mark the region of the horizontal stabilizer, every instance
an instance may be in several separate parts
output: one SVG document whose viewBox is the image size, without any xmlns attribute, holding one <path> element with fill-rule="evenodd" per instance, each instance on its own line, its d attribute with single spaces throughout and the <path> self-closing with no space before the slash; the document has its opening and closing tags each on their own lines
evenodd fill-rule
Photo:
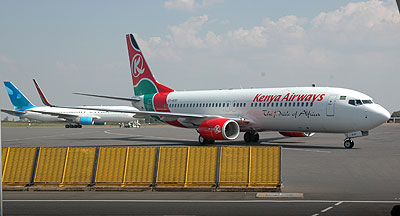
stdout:
<svg viewBox="0 0 400 216">
<path fill-rule="evenodd" d="M 26 112 L 24 111 L 9 110 L 7 109 L 1 109 L 1 113 L 2 112 L 12 115 L 16 116 L 20 116 L 24 114 L 26 114 Z"/>
</svg>

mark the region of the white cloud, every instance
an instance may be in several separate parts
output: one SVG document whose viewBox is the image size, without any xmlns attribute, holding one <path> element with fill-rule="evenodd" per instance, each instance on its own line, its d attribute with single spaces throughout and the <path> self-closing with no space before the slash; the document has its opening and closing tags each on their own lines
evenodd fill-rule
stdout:
<svg viewBox="0 0 400 216">
<path fill-rule="evenodd" d="M 222 0 L 202 0 L 201 3 L 197 2 L 195 1 L 197 0 L 169 0 L 165 2 L 164 1 L 164 6 L 169 9 L 173 10 L 192 11 L 196 9 L 204 8 L 208 8 L 216 4 L 221 3 L 224 1 Z"/>
<path fill-rule="evenodd" d="M 312 20 L 313 27 L 334 31 L 340 31 L 344 29 L 350 31 L 356 31 L 360 29 L 372 29 L 379 25 L 391 24 L 395 24 L 400 23 L 400 17 L 398 13 L 397 9 L 394 4 L 385 3 L 381 1 L 375 0 L 371 0 L 365 2 L 349 3 L 349 4 L 338 9 L 337 10 L 325 13 L 325 12 L 320 13 L 317 17 Z"/>
<path fill-rule="evenodd" d="M 232 39 L 235 42 L 239 42 L 241 46 L 242 45 L 254 47 L 266 47 L 268 43 L 268 36 L 265 27 L 261 26 L 256 26 L 248 30 L 243 28 L 242 27 L 236 30 L 229 32 L 228 33 L 228 37 Z"/>
</svg>

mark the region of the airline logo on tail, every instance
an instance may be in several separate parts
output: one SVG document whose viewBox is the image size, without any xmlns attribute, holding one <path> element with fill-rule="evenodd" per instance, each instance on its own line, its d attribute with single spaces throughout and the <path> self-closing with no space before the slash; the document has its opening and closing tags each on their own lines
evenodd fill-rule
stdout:
<svg viewBox="0 0 400 216">
<path fill-rule="evenodd" d="M 137 54 L 133 57 L 131 65 L 132 71 L 132 73 L 131 71 L 133 77 L 138 77 L 142 74 L 143 74 L 145 70 L 143 66 L 143 62 L 142 57 L 140 54 Z M 133 68 L 132 66 L 133 63 Z"/>
<path fill-rule="evenodd" d="M 132 33 L 126 35 L 131 72 L 135 96 L 137 96 L 149 94 L 153 94 L 163 92 L 170 92 L 175 91 L 157 82 L 152 73 L 138 45 Z"/>
</svg>

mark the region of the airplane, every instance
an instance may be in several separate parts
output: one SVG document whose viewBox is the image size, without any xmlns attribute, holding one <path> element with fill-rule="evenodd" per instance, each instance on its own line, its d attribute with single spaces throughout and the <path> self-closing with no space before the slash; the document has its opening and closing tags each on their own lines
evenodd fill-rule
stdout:
<svg viewBox="0 0 400 216">
<path fill-rule="evenodd" d="M 224 90 L 176 91 L 158 82 L 154 77 L 133 34 L 126 34 L 134 96 L 130 98 L 82 93 L 73 93 L 81 95 L 120 100 L 130 100 L 137 111 L 133 111 L 113 109 L 96 109 L 103 111 L 110 111 L 136 114 L 136 116 L 146 117 L 150 116 L 173 126 L 196 129 L 199 134 L 199 143 L 204 144 L 211 144 L 218 140 L 234 140 L 238 137 L 240 132 L 244 132 L 244 142 L 249 142 L 259 142 L 259 132 L 268 131 L 276 131 L 284 136 L 293 137 L 309 137 L 317 133 L 345 133 L 344 148 L 353 148 L 354 144 L 353 138 L 367 136 L 368 131 L 386 122 L 391 114 L 367 95 L 357 91 L 343 88 L 327 87 L 297 87 L 242 89 Z"/>
<path fill-rule="evenodd" d="M 1 109 L 1 111 L 18 117 L 47 122 L 67 122 L 64 128 L 82 128 L 82 125 L 103 125 L 107 122 L 127 122 L 137 120 L 134 116 L 135 114 L 115 112 L 92 110 L 89 108 L 104 108 L 125 109 L 133 111 L 137 110 L 136 108 L 129 106 L 81 106 L 90 109 L 88 110 L 65 108 L 60 108 L 48 102 L 35 80 L 34 82 L 42 101 L 47 106 L 35 106 L 11 81 L 4 81 L 4 84 L 15 110 Z"/>
</svg>

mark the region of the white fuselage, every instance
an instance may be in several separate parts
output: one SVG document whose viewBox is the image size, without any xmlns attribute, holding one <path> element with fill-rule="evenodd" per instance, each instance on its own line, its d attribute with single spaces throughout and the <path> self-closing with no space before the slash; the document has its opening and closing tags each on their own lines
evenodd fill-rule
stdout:
<svg viewBox="0 0 400 216">
<path fill-rule="evenodd" d="M 60 118 L 57 116 L 35 112 L 32 112 L 32 110 L 36 111 L 49 112 L 70 115 L 74 115 L 79 116 L 76 118 L 83 117 L 91 117 L 95 118 L 95 123 L 114 122 L 127 122 L 135 120 L 134 114 L 116 112 L 89 110 L 80 109 L 64 108 L 52 107 L 42 106 L 40 107 L 36 107 L 25 110 L 26 114 L 19 116 L 21 117 L 30 119 L 35 120 L 47 122 L 65 122 L 69 121 L 74 122 L 75 120 L 71 118 L 71 119 Z M 93 108 L 116 109 L 129 110 L 133 111 L 138 109 L 127 106 L 81 106 L 87 108 Z"/>
<path fill-rule="evenodd" d="M 166 104 L 161 109 L 159 106 L 157 111 L 165 111 L 175 113 L 183 113 L 200 114 L 214 116 L 230 117 L 234 119 L 241 118 L 249 121 L 248 126 L 241 126 L 242 131 L 250 130 L 261 131 L 295 131 L 312 132 L 345 133 L 356 131 L 367 131 L 383 123 L 389 118 L 390 114 L 381 106 L 372 102 L 372 98 L 362 93 L 352 90 L 340 88 L 320 87 L 294 87 L 292 88 L 274 88 L 252 89 L 222 90 L 175 92 L 167 93 Z M 191 128 L 197 128 L 199 124 L 185 118 L 177 119 L 183 126 Z M 141 110 L 148 110 L 149 104 L 144 103 L 142 99 L 141 102 L 132 104 Z M 359 100 L 366 102 L 363 104 L 355 105 L 349 104 L 349 100 Z"/>
</svg>

